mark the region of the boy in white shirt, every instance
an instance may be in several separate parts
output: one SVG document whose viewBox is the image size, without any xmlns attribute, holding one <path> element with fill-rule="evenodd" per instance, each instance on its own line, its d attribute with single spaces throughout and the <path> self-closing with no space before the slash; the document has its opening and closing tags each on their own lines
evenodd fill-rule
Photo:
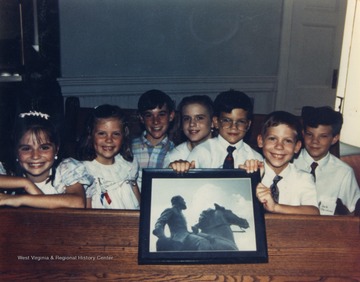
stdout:
<svg viewBox="0 0 360 282">
<path fill-rule="evenodd" d="M 179 105 L 178 110 L 181 115 L 181 120 L 182 130 L 187 140 L 177 146 L 166 154 L 164 162 L 164 168 L 168 168 L 170 163 L 179 160 L 186 160 L 191 151 L 198 145 L 212 137 L 212 132 L 213 124 L 212 120 L 213 116 L 213 102 L 209 96 L 205 95 L 194 95 L 192 96 L 188 96 L 183 98 Z"/>
<path fill-rule="evenodd" d="M 297 167 L 313 174 L 317 191 L 319 208 L 322 215 L 347 214 L 352 214 L 355 210 L 356 203 L 360 198 L 360 191 L 353 169 L 347 164 L 329 152 L 330 148 L 339 141 L 341 128 L 343 121 L 342 114 L 329 107 L 321 107 L 317 108 L 309 107 L 305 107 L 302 116 L 304 127 L 303 135 L 305 148 L 302 149 L 300 155 L 294 162 Z"/>
<path fill-rule="evenodd" d="M 214 101 L 214 113 L 213 122 L 214 126 L 218 131 L 218 136 L 207 140 L 194 148 L 189 155 L 186 161 L 171 162 L 170 167 L 179 172 L 185 172 L 192 168 L 225 168 L 230 169 L 237 168 L 241 165 L 248 159 L 252 159 L 263 160 L 262 156 L 242 140 L 250 128 L 253 111 L 253 106 L 250 98 L 243 92 L 233 90 L 229 90 L 219 94 Z"/>
<path fill-rule="evenodd" d="M 266 211 L 275 213 L 290 214 L 311 214 L 318 215 L 317 201 L 315 184 L 310 174 L 300 170 L 291 163 L 295 154 L 299 152 L 301 148 L 301 136 L 302 130 L 300 121 L 296 116 L 284 111 L 277 111 L 270 114 L 263 125 L 261 135 L 257 137 L 258 145 L 262 149 L 265 160 L 264 163 L 255 160 L 248 160 L 243 167 L 249 172 L 256 171 L 259 167 L 261 170 L 262 180 L 258 185 L 256 191 L 257 197 L 264 207 Z"/>
</svg>

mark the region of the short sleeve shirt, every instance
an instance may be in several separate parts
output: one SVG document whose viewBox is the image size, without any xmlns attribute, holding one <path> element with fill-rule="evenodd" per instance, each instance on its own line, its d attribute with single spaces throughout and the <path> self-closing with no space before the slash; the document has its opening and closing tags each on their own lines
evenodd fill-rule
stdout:
<svg viewBox="0 0 360 282">
<path fill-rule="evenodd" d="M 316 177 L 316 188 L 318 197 L 318 201 L 320 204 L 326 202 L 332 202 L 334 206 L 338 197 L 351 213 L 355 210 L 355 206 L 360 197 L 360 190 L 353 170 L 350 166 L 333 155 L 329 153 L 319 161 L 317 161 L 318 165 L 315 171 Z M 305 149 L 302 150 L 297 159 L 295 159 L 294 164 L 299 168 L 310 173 L 311 169 L 311 165 L 314 161 Z M 323 215 L 322 209 L 319 210 Z"/>
<path fill-rule="evenodd" d="M 179 160 L 186 160 L 189 155 L 191 152 L 188 145 L 188 142 L 183 142 L 170 151 L 166 154 L 163 167 L 166 168 L 168 167 L 170 163 Z"/>
<path fill-rule="evenodd" d="M 289 162 L 288 166 L 279 174 L 282 178 L 277 184 L 279 191 L 279 203 L 294 206 L 309 205 L 317 207 L 317 197 L 315 185 L 312 175 L 304 171 L 300 170 L 293 164 Z M 262 182 L 266 187 L 270 187 L 273 182 L 273 180 L 276 175 L 274 171 L 267 165 L 265 160 L 264 164 L 265 172 Z"/>
</svg>

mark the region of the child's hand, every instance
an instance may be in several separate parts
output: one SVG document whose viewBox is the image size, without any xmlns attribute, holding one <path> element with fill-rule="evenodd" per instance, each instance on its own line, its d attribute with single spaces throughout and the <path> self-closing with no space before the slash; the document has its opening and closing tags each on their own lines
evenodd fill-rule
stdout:
<svg viewBox="0 0 360 282">
<path fill-rule="evenodd" d="M 182 160 L 178 160 L 171 163 L 170 162 L 169 168 L 171 168 L 178 173 L 184 173 L 189 171 L 189 169 L 191 169 L 195 168 L 195 161 L 190 162 Z"/>
<path fill-rule="evenodd" d="M 25 180 L 24 187 L 25 191 L 29 194 L 35 195 L 39 195 L 44 194 L 34 183 L 26 178 L 23 180 Z"/>
<path fill-rule="evenodd" d="M 12 195 L 4 194 L 0 193 L 0 206 L 7 206 L 18 207 L 20 206 L 18 202 L 16 201 L 18 197 L 17 195 Z"/>
<path fill-rule="evenodd" d="M 40 195 L 44 193 L 29 179 L 25 177 L 10 176 L 4 175 L 0 175 L 0 186 L 3 188 L 12 189 L 21 188 L 19 187 L 24 188 L 27 193 L 33 195 Z"/>
<path fill-rule="evenodd" d="M 252 173 L 260 169 L 260 174 L 263 175 L 264 171 L 264 163 L 260 161 L 255 159 L 250 159 L 252 160 L 246 160 L 244 164 L 243 165 L 239 165 L 239 168 L 244 169 L 245 169 L 247 173 Z"/>
<path fill-rule="evenodd" d="M 276 204 L 272 197 L 270 188 L 267 187 L 261 183 L 260 182 L 257 186 L 256 191 L 256 195 L 258 199 L 263 205 L 266 210 L 270 212 L 274 212 L 275 210 L 275 206 Z"/>
</svg>

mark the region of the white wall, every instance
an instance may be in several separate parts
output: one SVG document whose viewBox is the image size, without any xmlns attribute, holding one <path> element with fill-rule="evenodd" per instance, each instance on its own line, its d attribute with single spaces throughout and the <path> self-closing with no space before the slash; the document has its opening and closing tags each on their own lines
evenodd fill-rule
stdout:
<svg viewBox="0 0 360 282">
<path fill-rule="evenodd" d="M 344 65 L 340 74 L 339 96 L 344 97 L 344 104 L 343 109 L 344 123 L 341 135 L 341 141 L 350 145 L 360 147 L 360 0 L 348 0 L 348 11 L 344 39 L 344 45 L 342 55 L 342 63 Z"/>
<path fill-rule="evenodd" d="M 196 94 L 207 94 L 212 97 L 231 88 L 245 92 L 255 100 L 255 113 L 267 113 L 273 109 L 277 83 L 278 66 L 283 0 L 244 0 L 240 1 L 226 0 L 138 0 L 60 0 L 59 5 L 61 53 L 61 68 L 62 76 L 59 80 L 64 97 L 75 95 L 80 98 L 82 106 L 94 106 L 104 102 L 118 104 L 125 108 L 136 108 L 139 96 L 145 91 L 155 88 L 163 90 L 178 102 L 185 96 Z"/>
</svg>

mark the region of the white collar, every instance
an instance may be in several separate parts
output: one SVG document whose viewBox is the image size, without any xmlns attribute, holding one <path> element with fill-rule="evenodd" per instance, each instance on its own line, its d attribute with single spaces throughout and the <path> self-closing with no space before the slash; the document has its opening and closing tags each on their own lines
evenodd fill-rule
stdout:
<svg viewBox="0 0 360 282">
<path fill-rule="evenodd" d="M 238 142 L 235 144 L 231 144 L 227 141 L 220 135 L 218 135 L 218 139 L 222 147 L 227 148 L 228 146 L 232 146 L 236 148 L 236 150 L 238 150 L 243 147 L 243 139 L 242 139 Z"/>
</svg>

